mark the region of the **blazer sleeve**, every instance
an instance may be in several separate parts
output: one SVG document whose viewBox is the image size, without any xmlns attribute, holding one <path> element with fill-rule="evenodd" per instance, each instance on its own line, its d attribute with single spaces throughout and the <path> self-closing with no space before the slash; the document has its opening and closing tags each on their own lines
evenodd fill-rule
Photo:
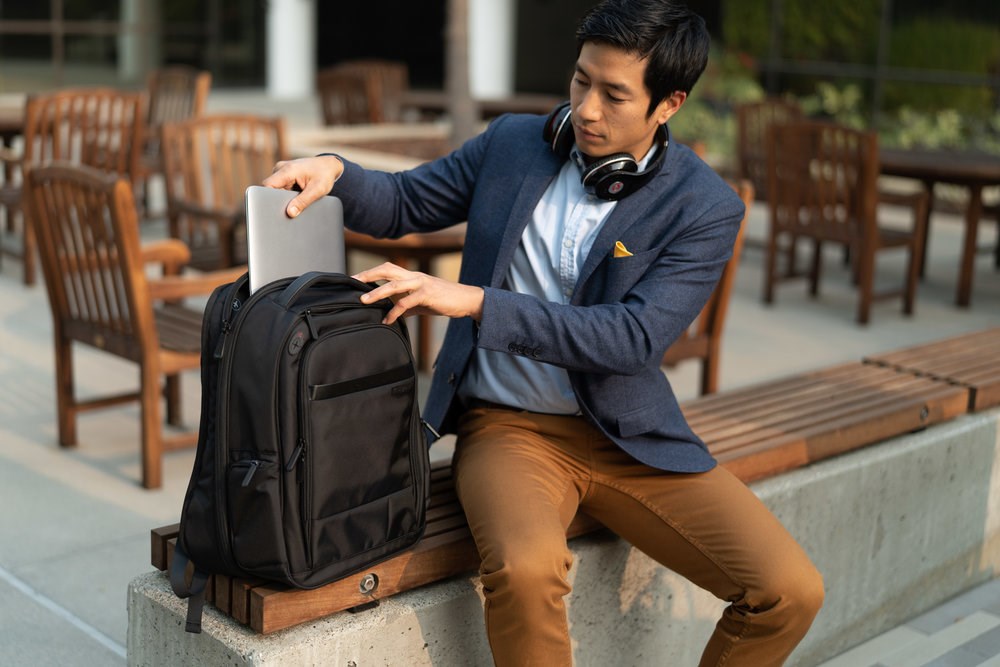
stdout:
<svg viewBox="0 0 1000 667">
<path fill-rule="evenodd" d="M 433 231 L 466 221 L 479 173 L 495 129 L 491 125 L 486 131 L 469 140 L 459 149 L 444 157 L 403 172 L 393 173 L 368 170 L 340 156 L 346 168 L 329 194 L 339 197 L 344 205 L 345 223 L 348 228 L 379 238 L 397 238 L 409 233 Z"/>
</svg>

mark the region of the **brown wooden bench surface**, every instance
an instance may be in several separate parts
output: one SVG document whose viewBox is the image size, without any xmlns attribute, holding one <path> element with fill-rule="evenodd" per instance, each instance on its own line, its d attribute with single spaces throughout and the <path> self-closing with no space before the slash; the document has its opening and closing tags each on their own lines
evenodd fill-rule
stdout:
<svg viewBox="0 0 1000 667">
<path fill-rule="evenodd" d="M 748 483 L 955 417 L 967 410 L 970 389 L 891 368 L 857 362 L 703 397 L 688 402 L 682 407 L 695 430 L 722 464 Z M 453 488 L 449 462 L 433 467 L 426 536 L 414 549 L 346 578 L 314 590 L 296 590 L 265 583 L 215 576 L 208 596 L 217 608 L 258 632 L 269 633 L 367 603 L 441 579 L 475 571 L 480 561 Z M 158 569 L 167 569 L 178 528 L 174 525 L 152 531 L 152 563 Z M 584 515 L 577 516 L 567 534 L 572 537 L 596 530 L 601 526 Z M 361 588 L 366 576 L 377 576 L 377 588 L 367 593 Z"/>
<path fill-rule="evenodd" d="M 867 356 L 864 362 L 888 367 L 953 383 L 970 389 L 969 411 L 978 411 L 1000 405 L 1000 326 L 883 354 Z"/>
</svg>

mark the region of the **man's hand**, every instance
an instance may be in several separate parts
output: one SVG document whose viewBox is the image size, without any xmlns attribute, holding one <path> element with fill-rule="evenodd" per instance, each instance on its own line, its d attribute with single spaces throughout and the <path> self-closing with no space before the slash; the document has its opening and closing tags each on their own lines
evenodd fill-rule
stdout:
<svg viewBox="0 0 1000 667">
<path fill-rule="evenodd" d="M 481 318 L 485 292 L 482 288 L 459 284 L 418 272 L 409 271 L 391 263 L 386 263 L 352 276 L 363 282 L 388 281 L 360 297 L 365 304 L 389 297 L 395 305 L 386 315 L 383 323 L 391 324 L 404 315 L 418 315 L 433 314 L 456 318 L 469 316 L 478 322 Z"/>
<path fill-rule="evenodd" d="M 288 161 L 281 161 L 276 164 L 271 175 L 262 181 L 263 186 L 279 189 L 300 189 L 301 193 L 292 199 L 286 209 L 286 214 L 293 219 L 310 204 L 329 194 L 335 182 L 345 170 L 341 160 L 334 156 L 319 156 Z"/>
</svg>

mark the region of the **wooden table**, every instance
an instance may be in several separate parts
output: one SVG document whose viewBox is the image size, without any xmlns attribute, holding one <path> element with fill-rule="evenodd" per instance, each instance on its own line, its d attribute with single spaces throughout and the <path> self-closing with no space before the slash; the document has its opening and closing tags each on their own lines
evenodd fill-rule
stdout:
<svg viewBox="0 0 1000 667">
<path fill-rule="evenodd" d="M 955 304 L 962 307 L 970 306 L 979 221 L 983 211 L 982 192 L 984 187 L 1000 185 L 1000 156 L 978 151 L 954 151 L 919 149 L 896 149 L 882 148 L 880 152 L 880 172 L 885 175 L 913 179 L 921 182 L 930 197 L 924 220 L 920 222 L 928 234 L 930 213 L 933 207 L 933 187 L 935 183 L 948 183 L 964 187 L 969 191 L 969 198 L 965 212 L 965 230 Z M 920 264 L 923 268 L 927 245 L 925 240 L 924 257 L 920 257 Z"/>
</svg>

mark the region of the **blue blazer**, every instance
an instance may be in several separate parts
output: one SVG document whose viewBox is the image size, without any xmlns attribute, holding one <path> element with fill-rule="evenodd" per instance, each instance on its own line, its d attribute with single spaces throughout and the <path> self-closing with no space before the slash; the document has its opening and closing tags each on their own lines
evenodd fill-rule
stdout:
<svg viewBox="0 0 1000 667">
<path fill-rule="evenodd" d="M 515 250 L 538 201 L 563 164 L 542 139 L 543 116 L 511 115 L 499 117 L 485 131 L 448 156 L 399 174 L 369 171 L 345 160 L 345 170 L 332 192 L 343 201 L 348 227 L 379 237 L 397 237 L 468 222 L 459 281 L 486 288 L 481 326 L 467 318 L 450 320 L 422 416 L 439 433 L 451 432 L 462 408 L 455 396 L 475 347 L 528 356 L 566 369 L 583 414 L 621 448 L 647 465 L 679 473 L 710 470 L 716 462 L 687 423 L 660 365 L 663 353 L 700 312 L 730 256 L 744 210 L 742 202 L 719 176 L 684 145 L 670 143 L 659 173 L 643 187 L 618 203 L 604 224 L 581 270 L 570 305 L 553 303 L 500 288 Z M 621 241 L 633 256 L 613 258 L 615 241 Z"/>
</svg>

